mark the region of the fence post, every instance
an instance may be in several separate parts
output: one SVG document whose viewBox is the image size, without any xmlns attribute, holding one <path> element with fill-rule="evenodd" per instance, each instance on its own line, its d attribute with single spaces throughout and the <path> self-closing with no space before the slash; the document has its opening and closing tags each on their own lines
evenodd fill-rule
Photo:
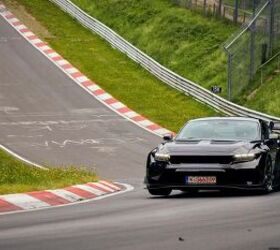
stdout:
<svg viewBox="0 0 280 250">
<path fill-rule="evenodd" d="M 238 21 L 238 8 L 239 8 L 238 4 L 238 0 L 235 0 L 234 15 L 233 19 L 235 20 L 233 20 L 236 25 Z"/>
<path fill-rule="evenodd" d="M 252 24 L 252 27 L 250 29 L 251 34 L 250 55 L 250 73 L 249 71 L 250 76 L 250 80 L 252 80 L 254 76 L 255 72 L 255 43 L 256 35 L 255 37 L 256 29 L 256 24 L 255 20 Z M 255 18 L 256 12 L 257 0 L 253 0 L 253 18 Z"/>
<path fill-rule="evenodd" d="M 228 100 L 231 101 L 232 95 L 232 58 L 233 56 L 230 52 L 228 55 Z"/>
<path fill-rule="evenodd" d="M 269 12 L 270 16 L 269 21 L 269 47 L 268 51 L 270 57 L 271 55 L 272 57 L 273 49 L 274 43 L 273 45 L 274 39 L 274 25 L 275 19 L 274 21 L 275 13 L 275 2 L 274 0 L 270 0 L 270 8 Z"/>
<path fill-rule="evenodd" d="M 216 4 L 214 2 L 213 9 L 213 15 L 216 16 Z"/>
<path fill-rule="evenodd" d="M 204 0 L 203 7 L 204 15 L 206 15 L 206 0 Z"/>
<path fill-rule="evenodd" d="M 188 0 L 188 8 L 192 9 L 192 0 Z"/>
<path fill-rule="evenodd" d="M 218 13 L 219 16 L 222 16 L 222 0 L 219 0 Z"/>
</svg>

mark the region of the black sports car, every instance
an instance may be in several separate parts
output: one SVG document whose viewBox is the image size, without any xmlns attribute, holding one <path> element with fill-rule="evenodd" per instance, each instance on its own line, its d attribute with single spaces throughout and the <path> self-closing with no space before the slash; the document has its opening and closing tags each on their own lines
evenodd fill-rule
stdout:
<svg viewBox="0 0 280 250">
<path fill-rule="evenodd" d="M 201 189 L 258 189 L 266 192 L 270 192 L 280 184 L 280 168 L 279 137 L 275 130 L 278 125 L 258 119 L 238 117 L 228 117 L 224 118 L 206 118 L 189 121 L 178 134 L 175 138 L 170 134 L 164 136 L 164 142 L 150 152 L 147 159 L 145 183 L 150 194 L 155 195 L 169 195 L 173 189 L 191 192 L 195 192 Z"/>
</svg>

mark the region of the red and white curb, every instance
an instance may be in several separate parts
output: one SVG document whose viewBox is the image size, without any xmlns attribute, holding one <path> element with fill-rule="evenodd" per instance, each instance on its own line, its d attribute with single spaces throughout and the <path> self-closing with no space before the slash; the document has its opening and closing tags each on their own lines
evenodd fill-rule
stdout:
<svg viewBox="0 0 280 250">
<path fill-rule="evenodd" d="M 60 55 L 56 52 L 45 42 L 41 40 L 18 19 L 9 11 L 6 8 L 2 3 L 0 6 L 0 15 L 10 24 L 30 43 L 72 79 L 80 86 L 88 92 L 93 96 L 99 101 L 120 115 L 125 118 L 148 131 L 160 136 L 162 136 L 167 133 L 172 133 L 170 131 L 149 120 L 143 116 L 135 112 L 116 99 L 108 93 L 107 93 L 95 83 L 89 79 Z"/>
<path fill-rule="evenodd" d="M 86 184 L 80 185 L 76 185 L 61 189 L 38 191 L 25 193 L 4 195 L 0 196 L 0 215 L 8 213 L 19 212 L 30 210 L 48 208 L 56 206 L 62 206 L 69 205 L 75 203 L 95 200 L 103 198 L 117 194 L 122 193 L 129 191 L 133 189 L 130 185 L 124 184 L 114 183 L 106 181 L 100 181 L 98 182 L 91 182 Z"/>
</svg>

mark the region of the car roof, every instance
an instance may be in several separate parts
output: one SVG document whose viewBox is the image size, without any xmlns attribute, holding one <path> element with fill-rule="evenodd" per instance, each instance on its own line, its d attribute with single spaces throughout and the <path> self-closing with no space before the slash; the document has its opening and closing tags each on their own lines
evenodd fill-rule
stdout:
<svg viewBox="0 0 280 250">
<path fill-rule="evenodd" d="M 229 120 L 244 121 L 252 121 L 259 122 L 259 120 L 255 118 L 245 117 L 238 117 L 234 116 L 236 117 L 211 117 L 201 118 L 190 120 L 193 121 L 200 121 L 215 120 Z"/>
</svg>

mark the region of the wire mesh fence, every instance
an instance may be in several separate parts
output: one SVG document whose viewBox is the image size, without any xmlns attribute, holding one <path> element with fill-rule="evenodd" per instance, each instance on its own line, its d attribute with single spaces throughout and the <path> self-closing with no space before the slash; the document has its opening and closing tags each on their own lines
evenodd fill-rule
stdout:
<svg viewBox="0 0 280 250">
<path fill-rule="evenodd" d="M 228 55 L 228 100 L 237 100 L 243 91 L 252 89 L 256 87 L 256 83 L 262 82 L 273 69 L 273 65 L 279 65 L 273 62 L 268 64 L 264 64 L 277 53 L 280 51 L 280 0 L 172 0 L 173 3 L 187 8 L 199 11 L 206 15 L 212 15 L 225 18 L 241 25 L 241 29 L 236 33 L 226 42 L 224 46 Z M 262 80 L 256 79 L 261 78 Z"/>
<path fill-rule="evenodd" d="M 236 99 L 242 91 L 250 89 L 261 67 L 263 72 L 267 72 L 271 71 L 264 69 L 265 62 L 275 55 L 280 49 L 280 4 L 278 0 L 257 1 L 253 0 L 253 4 L 252 16 L 239 32 L 232 37 L 225 45 L 225 48 L 228 54 L 228 99 Z M 262 79 L 266 76 L 262 75 Z"/>
<path fill-rule="evenodd" d="M 190 9 L 197 10 L 208 16 L 210 15 L 225 18 L 235 22 L 236 23 L 240 23 L 242 24 L 247 22 L 250 18 L 252 14 L 254 6 L 252 0 L 171 0 L 174 4 Z M 258 4 L 266 2 L 268 0 L 256 0 Z"/>
<path fill-rule="evenodd" d="M 266 81 L 271 80 L 275 77 L 278 77 L 280 72 L 280 52 L 276 54 L 270 59 L 262 65 L 260 67 L 256 74 L 255 79 L 261 85 L 265 83 Z"/>
</svg>

